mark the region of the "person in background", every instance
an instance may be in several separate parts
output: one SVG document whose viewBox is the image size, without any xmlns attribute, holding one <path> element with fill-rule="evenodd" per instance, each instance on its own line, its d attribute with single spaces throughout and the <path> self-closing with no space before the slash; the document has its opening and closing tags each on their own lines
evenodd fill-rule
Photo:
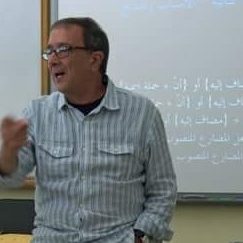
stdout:
<svg viewBox="0 0 243 243">
<path fill-rule="evenodd" d="M 107 36 L 100 26 L 92 19 L 88 17 L 81 18 L 67 18 L 59 20 L 52 25 L 49 38 L 47 49 L 43 51 L 43 58 L 47 61 L 50 74 L 57 91 L 34 100 L 23 111 L 24 119 L 3 118 L 1 125 L 1 131 L 2 141 L 0 155 L 0 186 L 5 187 L 15 187 L 20 185 L 27 174 L 36 168 L 35 216 L 32 243 L 67 243 L 84 242 L 107 243 L 138 243 L 146 241 L 156 243 L 171 239 L 173 234 L 170 225 L 175 205 L 177 188 L 176 183 L 176 178 L 167 143 L 165 130 L 159 110 L 155 106 L 149 99 L 116 86 L 107 74 L 107 65 L 109 53 L 109 44 Z"/>
</svg>

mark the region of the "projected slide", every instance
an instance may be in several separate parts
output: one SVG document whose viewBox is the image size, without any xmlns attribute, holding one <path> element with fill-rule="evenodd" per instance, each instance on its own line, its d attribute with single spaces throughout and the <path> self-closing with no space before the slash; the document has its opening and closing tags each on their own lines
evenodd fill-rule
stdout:
<svg viewBox="0 0 243 243">
<path fill-rule="evenodd" d="M 58 11 L 58 18 L 70 16 L 90 16 L 95 18 L 105 29 L 110 40 L 111 50 L 108 73 L 115 83 L 122 87 L 147 96 L 152 99 L 161 112 L 165 124 L 170 148 L 178 179 L 180 192 L 243 192 L 243 80 L 243 0 L 125 0 L 121 1 L 113 0 L 102 1 L 98 0 L 72 1 L 59 0 Z"/>
</svg>

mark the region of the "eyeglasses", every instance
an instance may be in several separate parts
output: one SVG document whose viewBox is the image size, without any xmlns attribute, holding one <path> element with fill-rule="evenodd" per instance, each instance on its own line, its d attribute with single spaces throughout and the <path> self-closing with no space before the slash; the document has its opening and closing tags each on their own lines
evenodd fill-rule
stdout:
<svg viewBox="0 0 243 243">
<path fill-rule="evenodd" d="M 48 48 L 42 52 L 42 58 L 45 60 L 49 60 L 50 55 L 53 53 L 59 58 L 64 58 L 69 56 L 72 51 L 77 49 L 84 50 L 92 50 L 89 48 L 85 47 L 73 46 L 67 45 L 63 45 L 56 48 Z"/>
</svg>

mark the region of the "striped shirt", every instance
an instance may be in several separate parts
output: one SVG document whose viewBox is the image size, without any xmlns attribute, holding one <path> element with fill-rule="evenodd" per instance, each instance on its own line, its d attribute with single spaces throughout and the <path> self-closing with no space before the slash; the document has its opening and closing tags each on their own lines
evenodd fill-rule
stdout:
<svg viewBox="0 0 243 243">
<path fill-rule="evenodd" d="M 0 177 L 0 185 L 14 185 L 19 183 L 27 173 L 36 167 L 36 183 L 35 202 L 36 214 L 35 223 L 36 227 L 33 231 L 33 243 L 73 243 L 77 242 L 114 243 L 134 243 L 134 228 L 141 230 L 151 238 L 151 242 L 159 242 L 170 239 L 172 235 L 169 225 L 171 220 L 176 198 L 176 179 L 169 152 L 164 128 L 160 113 L 153 103 L 146 98 L 117 87 L 109 80 L 106 93 L 100 104 L 86 116 L 76 109 L 68 104 L 63 94 L 56 92 L 32 101 L 23 113 L 29 122 L 29 144 L 20 150 L 18 157 L 18 169 L 10 176 Z"/>
</svg>

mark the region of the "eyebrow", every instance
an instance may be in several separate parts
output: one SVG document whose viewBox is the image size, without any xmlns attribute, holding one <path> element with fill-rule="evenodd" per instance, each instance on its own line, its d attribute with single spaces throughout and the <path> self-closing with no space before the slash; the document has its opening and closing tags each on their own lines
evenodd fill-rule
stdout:
<svg viewBox="0 0 243 243">
<path fill-rule="evenodd" d="M 57 47 L 68 45 L 72 45 L 69 43 L 64 42 L 60 42 L 58 43 L 56 44 L 58 45 L 54 45 Z M 54 47 L 53 45 L 49 44 L 47 45 L 47 49 L 51 48 L 55 48 Z"/>
</svg>

